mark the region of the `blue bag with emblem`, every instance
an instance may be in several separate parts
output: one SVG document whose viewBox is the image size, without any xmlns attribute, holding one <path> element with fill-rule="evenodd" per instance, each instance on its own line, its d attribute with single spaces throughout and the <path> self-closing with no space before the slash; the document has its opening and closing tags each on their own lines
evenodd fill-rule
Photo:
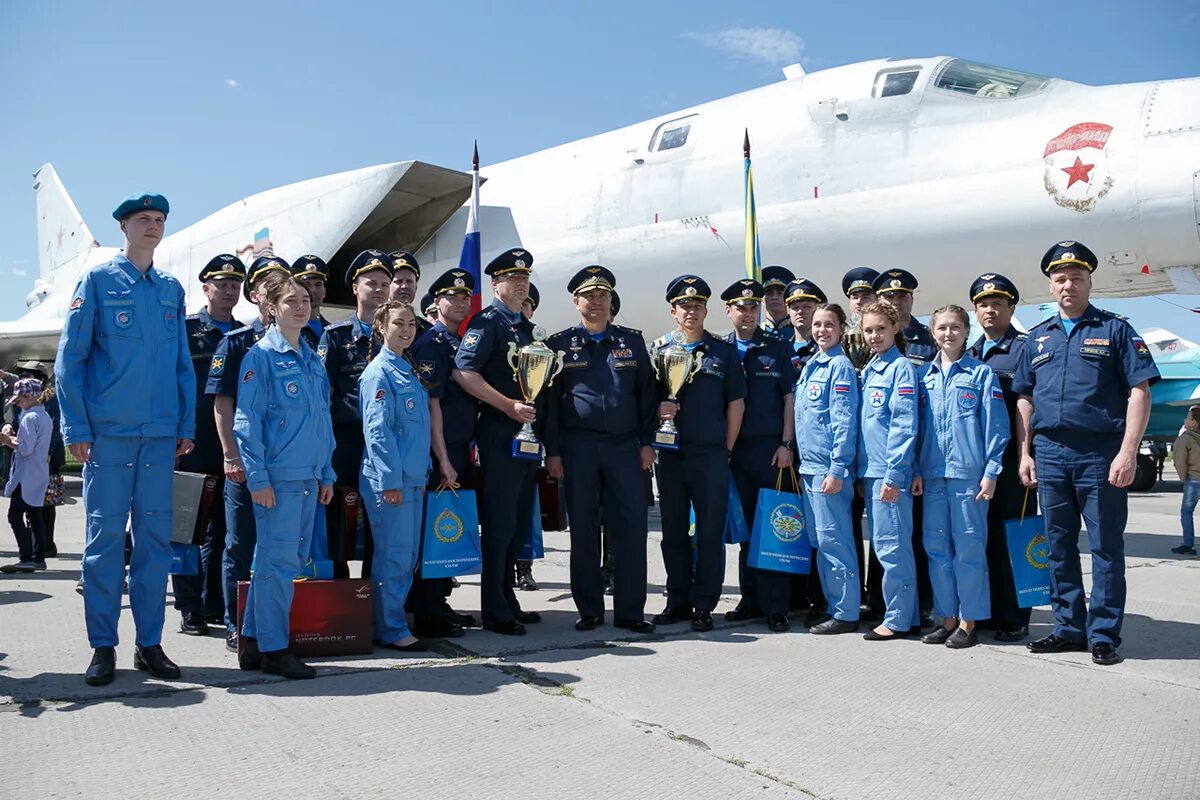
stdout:
<svg viewBox="0 0 1200 800">
<path fill-rule="evenodd" d="M 1020 519 L 1005 521 L 1006 541 L 1013 574 L 1018 606 L 1024 608 L 1050 604 L 1050 593 L 1049 547 L 1045 532 L 1045 520 L 1042 516 L 1025 517 L 1025 509 L 1030 495 L 1027 488 Z"/>
<path fill-rule="evenodd" d="M 194 576 L 199 574 L 201 564 L 200 549 L 198 545 L 183 543 L 171 542 L 172 559 L 169 569 L 170 575 Z"/>
<path fill-rule="evenodd" d="M 729 480 L 728 495 L 728 505 L 724 533 L 724 543 L 729 544 L 739 544 L 749 542 L 751 538 L 751 534 L 744 513 L 736 486 L 731 475 Z"/>
<path fill-rule="evenodd" d="M 469 574 L 479 574 L 481 570 L 481 557 L 478 516 L 475 491 L 458 489 L 456 484 L 426 493 L 424 530 L 422 540 L 421 578 L 443 578 Z"/>
<path fill-rule="evenodd" d="M 545 558 L 542 525 L 540 495 L 536 482 L 534 484 L 531 518 L 528 537 L 524 537 L 516 556 L 517 560 L 532 560 Z"/>
<path fill-rule="evenodd" d="M 794 574 L 810 574 L 813 548 L 808 532 L 807 522 L 795 472 L 789 469 L 794 492 L 781 491 L 783 470 L 780 471 L 776 490 L 760 489 L 747 557 L 747 565 L 754 568 Z"/>
</svg>

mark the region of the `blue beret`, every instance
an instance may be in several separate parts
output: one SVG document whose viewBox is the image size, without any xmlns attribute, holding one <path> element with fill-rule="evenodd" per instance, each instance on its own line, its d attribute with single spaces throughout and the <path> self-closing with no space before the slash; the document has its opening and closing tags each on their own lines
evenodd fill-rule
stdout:
<svg viewBox="0 0 1200 800">
<path fill-rule="evenodd" d="M 1090 274 L 1094 272 L 1098 265 L 1098 260 L 1094 253 L 1081 243 L 1074 241 L 1062 241 L 1051 247 L 1044 256 L 1041 263 L 1041 271 L 1048 276 L 1056 269 L 1068 266 L 1084 269 Z"/>
<path fill-rule="evenodd" d="M 722 292 L 721 299 L 725 301 L 727 306 L 745 303 L 761 303 L 765 290 L 763 285 L 758 281 L 748 278 L 744 278 L 732 284 Z"/>
<path fill-rule="evenodd" d="M 707 303 L 711 295 L 711 290 L 708 284 L 699 276 L 691 275 L 682 275 L 671 281 L 668 285 L 666 293 L 666 301 L 672 305 L 683 300 L 699 300 Z"/>
<path fill-rule="evenodd" d="M 316 278 L 324 281 L 328 279 L 328 267 L 325 261 L 318 256 L 310 254 L 302 256 L 293 262 L 291 266 L 292 275 L 299 279 L 309 279 Z"/>
<path fill-rule="evenodd" d="M 534 284 L 530 283 L 528 294 L 528 298 L 531 303 L 533 311 L 536 311 L 540 304 L 540 292 Z"/>
<path fill-rule="evenodd" d="M 202 284 L 213 278 L 235 278 L 240 281 L 246 278 L 246 268 L 242 261 L 234 255 L 226 254 L 221 254 L 210 260 L 199 272 L 198 279 Z"/>
<path fill-rule="evenodd" d="M 792 271 L 785 267 L 777 265 L 771 265 L 761 269 L 762 283 L 765 290 L 777 286 L 784 287 L 796 277 Z"/>
<path fill-rule="evenodd" d="M 990 296 L 999 296 L 1007 299 L 1014 304 L 1019 302 L 1020 297 L 1018 289 L 1009 279 L 1002 275 L 989 273 L 981 275 L 973 282 L 970 288 L 970 298 L 973 303 Z"/>
<path fill-rule="evenodd" d="M 393 274 L 391 266 L 391 259 L 380 250 L 368 249 L 359 253 L 352 261 L 345 273 L 345 284 L 350 289 L 358 277 L 372 270 L 379 270 L 384 272 L 390 280 Z"/>
<path fill-rule="evenodd" d="M 906 270 L 900 269 L 889 269 L 878 275 L 874 281 L 872 287 L 877 294 L 885 294 L 895 292 L 907 292 L 911 294 L 918 287 L 919 283 L 914 275 Z"/>
<path fill-rule="evenodd" d="M 843 292 L 848 299 L 854 292 L 866 290 L 874 293 L 873 284 L 879 273 L 870 267 L 860 266 L 851 269 L 845 273 L 842 282 Z"/>
<path fill-rule="evenodd" d="M 531 253 L 523 249 L 515 248 L 502 253 L 492 260 L 484 269 L 485 274 L 494 277 L 501 277 L 505 275 L 520 273 L 527 274 L 531 272 L 534 259 Z"/>
<path fill-rule="evenodd" d="M 802 278 L 789 283 L 785 291 L 785 301 L 789 303 L 804 300 L 813 300 L 819 303 L 827 303 L 827 296 L 813 281 Z"/>
<path fill-rule="evenodd" d="M 590 265 L 578 271 L 567 283 L 567 290 L 574 295 L 594 289 L 604 289 L 611 292 L 616 284 L 615 275 L 608 269 L 600 265 Z"/>
<path fill-rule="evenodd" d="M 273 256 L 261 256 L 253 260 L 247 272 L 247 279 L 243 285 L 243 293 L 247 300 L 251 289 L 264 275 L 277 271 L 281 271 L 291 276 L 291 268 L 284 259 Z"/>
<path fill-rule="evenodd" d="M 407 251 L 398 250 L 388 253 L 392 269 L 392 274 L 402 269 L 408 269 L 414 272 L 415 276 L 419 281 L 421 274 L 419 264 L 415 257 Z"/>
<path fill-rule="evenodd" d="M 115 220 L 121 221 L 136 212 L 144 210 L 156 210 L 162 212 L 165 218 L 169 213 L 169 204 L 166 198 L 159 194 L 145 193 L 129 197 L 116 208 L 112 215 Z"/>
</svg>

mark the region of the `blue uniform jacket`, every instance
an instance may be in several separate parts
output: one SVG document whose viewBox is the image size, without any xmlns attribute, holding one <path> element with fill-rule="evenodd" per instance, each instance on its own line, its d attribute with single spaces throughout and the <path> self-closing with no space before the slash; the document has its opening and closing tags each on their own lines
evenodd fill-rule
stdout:
<svg viewBox="0 0 1200 800">
<path fill-rule="evenodd" d="M 1010 436 L 1009 418 L 1004 403 L 1004 394 L 992 369 L 968 353 L 944 369 L 940 357 L 923 368 L 921 378 L 918 459 L 917 473 L 925 478 L 942 478 L 978 480 L 982 477 L 997 479 L 1002 470 L 1002 457 Z"/>
<path fill-rule="evenodd" d="M 359 377 L 359 399 L 362 416 L 365 447 L 362 462 L 362 473 L 376 492 L 425 485 L 431 465 L 430 440 L 429 396 L 407 361 L 384 346 Z"/>
<path fill-rule="evenodd" d="M 996 495 L 989 509 L 990 513 L 1000 514 L 1004 519 L 1017 514 L 1008 504 L 1015 502 L 1021 503 L 1024 490 L 1019 481 L 1019 455 L 1015 432 L 1017 417 L 1016 405 L 1018 396 L 1012 387 L 1015 374 L 1028 342 L 1028 335 L 1011 326 L 984 354 L 985 337 L 980 337 L 968 351 L 992 369 L 1003 392 L 1010 423 L 1010 438 L 1002 459 L 1003 466 Z"/>
<path fill-rule="evenodd" d="M 460 337 L 450 331 L 439 321 L 427 332 L 419 335 L 408 352 L 418 377 L 432 398 L 438 398 L 442 416 L 443 438 L 447 445 L 461 445 L 469 443 L 474 437 L 476 419 L 478 412 L 478 402 L 451 378 Z"/>
<path fill-rule="evenodd" d="M 894 345 L 890 350 L 871 359 L 862 371 L 862 395 L 858 452 L 858 473 L 860 477 L 881 478 L 892 487 L 909 488 L 913 475 L 918 431 L 917 408 L 917 376 L 915 367 Z"/>
<path fill-rule="evenodd" d="M 66 443 L 94 442 L 97 435 L 193 439 L 195 431 L 194 375 L 184 323 L 185 305 L 183 288 L 173 276 L 151 267 L 144 275 L 121 253 L 110 261 L 89 270 L 76 285 L 58 350 L 55 371 Z"/>
<path fill-rule="evenodd" d="M 858 444 L 859 406 L 860 395 L 857 372 L 839 345 L 826 352 L 819 352 L 808 361 L 799 379 L 795 400 L 796 434 L 800 459 L 799 472 L 805 475 L 826 475 L 845 480 L 853 475 Z"/>
<path fill-rule="evenodd" d="M 231 397 L 236 401 L 240 384 L 242 362 L 246 354 L 265 335 L 266 329 L 257 317 L 250 325 L 232 330 L 222 338 L 211 359 L 205 389 L 206 395 L 221 395 Z"/>
<path fill-rule="evenodd" d="M 1031 396 L 1033 403 L 1032 427 L 1035 433 L 1071 437 L 1091 435 L 1118 437 L 1124 433 L 1129 390 L 1143 381 L 1155 382 L 1161 377 L 1146 344 L 1124 318 L 1089 305 L 1068 337 L 1058 316 L 1051 317 L 1031 329 L 1025 351 L 1013 381 L 1013 390 L 1019 394 Z"/>
<path fill-rule="evenodd" d="M 317 352 L 327 371 L 332 389 L 332 417 L 334 425 L 362 429 L 359 402 L 359 377 L 374 355 L 371 337 L 364 331 L 362 323 L 355 312 L 346 319 L 327 327 L 321 337 Z"/>
<path fill-rule="evenodd" d="M 328 380 L 323 365 L 302 337 L 297 352 L 273 325 L 243 359 L 234 425 L 234 434 L 247 476 L 246 487 L 253 492 L 278 482 L 316 480 L 323 485 L 332 485 L 335 479 L 331 463 L 334 441 L 330 422 Z"/>
<path fill-rule="evenodd" d="M 546 439 L 547 455 L 560 455 L 563 436 L 568 429 L 581 430 L 618 437 L 635 437 L 642 446 L 650 445 L 657 422 L 657 391 L 648 352 L 640 331 L 611 323 L 598 340 L 594 340 L 582 324 L 556 333 L 547 340 L 547 347 L 564 354 L 564 370 L 549 389 Z"/>
<path fill-rule="evenodd" d="M 180 458 L 178 469 L 218 476 L 223 474 L 221 447 L 216 429 L 214 413 L 214 396 L 206 392 L 212 360 L 224 337 L 224 333 L 215 324 L 205 307 L 198 312 L 187 316 L 186 325 L 189 346 L 195 374 L 195 393 L 196 421 L 195 450 Z M 240 327 L 240 323 L 233 321 L 234 328 Z"/>
<path fill-rule="evenodd" d="M 785 398 L 794 392 L 798 371 L 792 366 L 792 349 L 790 343 L 758 328 L 744 354 L 738 351 L 734 333 L 727 335 L 724 340 L 731 344 L 740 355 L 746 383 L 745 410 L 738 440 L 774 439 L 776 444 L 782 441 Z"/>
<path fill-rule="evenodd" d="M 472 317 L 455 356 L 455 367 L 459 370 L 477 372 L 493 388 L 506 397 L 514 399 L 522 398 L 508 359 L 509 343 L 515 343 L 519 348 L 532 343 L 534 326 L 518 312 L 513 312 L 498 300 Z M 521 425 L 489 404 L 482 403 L 478 424 L 515 435 Z M 534 403 L 537 420 L 534 424 L 535 433 L 545 427 L 546 392 L 542 391 Z"/>
<path fill-rule="evenodd" d="M 726 408 L 729 403 L 746 397 L 746 383 L 737 348 L 705 331 L 693 353 L 700 361 L 700 371 L 680 391 L 678 396 L 679 408 L 675 419 L 681 447 L 726 447 Z M 658 352 L 672 344 L 669 335 L 656 340 L 651 357 L 658 358 Z M 668 400 L 667 388 L 659 381 L 659 401 Z"/>
<path fill-rule="evenodd" d="M 910 319 L 910 324 L 901 331 L 906 343 L 905 353 L 909 361 L 919 366 L 932 362 L 937 357 L 938 349 L 929 328 L 914 317 Z"/>
</svg>

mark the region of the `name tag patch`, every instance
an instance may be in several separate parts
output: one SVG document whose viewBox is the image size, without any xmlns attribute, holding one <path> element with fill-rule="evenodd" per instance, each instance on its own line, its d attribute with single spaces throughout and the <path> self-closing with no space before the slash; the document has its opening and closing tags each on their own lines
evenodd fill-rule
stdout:
<svg viewBox="0 0 1200 800">
<path fill-rule="evenodd" d="M 1052 353 L 1045 353 L 1038 355 L 1034 356 L 1031 361 L 1031 366 L 1035 367 L 1047 361 L 1052 357 Z"/>
<path fill-rule="evenodd" d="M 1095 356 L 1100 357 L 1105 357 L 1110 355 L 1110 351 L 1108 348 L 1094 347 L 1087 347 L 1085 346 L 1080 348 L 1080 353 L 1083 355 Z"/>
</svg>

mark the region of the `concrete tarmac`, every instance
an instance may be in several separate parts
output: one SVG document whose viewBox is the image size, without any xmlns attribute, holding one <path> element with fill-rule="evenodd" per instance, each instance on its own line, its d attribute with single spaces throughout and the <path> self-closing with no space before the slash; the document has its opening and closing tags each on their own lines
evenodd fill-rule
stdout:
<svg viewBox="0 0 1200 800">
<path fill-rule="evenodd" d="M 857 636 L 813 637 L 794 619 L 791 633 L 771 635 L 762 623 L 718 623 L 714 632 L 694 635 L 684 623 L 641 637 L 607 626 L 588 633 L 574 631 L 566 533 L 546 533 L 546 558 L 534 564 L 540 591 L 519 593 L 523 606 L 544 616 L 524 637 L 503 637 L 475 629 L 419 658 L 377 650 L 373 656 L 317 661 L 319 678 L 298 683 L 240 670 L 217 629 L 206 639 L 179 634 L 179 615 L 168 606 L 163 648 L 184 670 L 183 680 L 164 683 L 132 669 L 133 620 L 122 612 L 117 680 L 108 687 L 87 687 L 81 677 L 90 657 L 76 582 L 84 531 L 78 479 L 68 478 L 68 504 L 58 510 L 57 538 L 60 555 L 43 574 L 0 577 L 0 798 L 217 797 L 359 798 L 376 796 L 615 798 L 1190 798 L 1200 798 L 1200 560 L 1169 553 L 1179 539 L 1179 484 L 1167 482 L 1159 492 L 1133 495 L 1127 537 L 1129 592 L 1121 665 L 1096 667 L 1088 654 L 1032 655 L 1020 644 L 995 644 L 987 632 L 977 648 L 958 652 L 909 641 L 870 643 Z M 664 606 L 658 517 L 651 513 L 648 617 Z M 455 608 L 478 614 L 478 576 L 469 576 L 451 598 Z M 722 613 L 737 601 L 736 561 L 730 548 Z M 1049 609 L 1034 610 L 1032 637 L 1049 632 Z M 0 561 L 14 560 L 12 538 L 0 534 Z"/>
</svg>

